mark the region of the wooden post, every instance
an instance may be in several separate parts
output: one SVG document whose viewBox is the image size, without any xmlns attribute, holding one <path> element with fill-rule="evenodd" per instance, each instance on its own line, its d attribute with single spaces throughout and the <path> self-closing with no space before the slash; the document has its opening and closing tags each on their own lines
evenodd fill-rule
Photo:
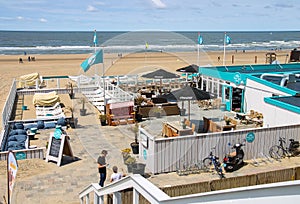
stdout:
<svg viewBox="0 0 300 204">
<path fill-rule="evenodd" d="M 234 64 L 234 55 L 232 55 L 232 64 Z"/>
<path fill-rule="evenodd" d="M 257 62 L 257 56 L 255 56 L 255 65 Z"/>
</svg>

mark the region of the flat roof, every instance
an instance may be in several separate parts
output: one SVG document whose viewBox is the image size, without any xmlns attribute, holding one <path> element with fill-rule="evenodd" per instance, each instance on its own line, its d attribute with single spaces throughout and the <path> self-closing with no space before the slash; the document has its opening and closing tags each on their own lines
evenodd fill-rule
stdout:
<svg viewBox="0 0 300 204">
<path fill-rule="evenodd" d="M 273 100 L 276 100 L 287 104 L 291 104 L 289 105 L 300 107 L 300 96 L 291 96 L 287 97 L 283 97 L 273 98 Z"/>
</svg>

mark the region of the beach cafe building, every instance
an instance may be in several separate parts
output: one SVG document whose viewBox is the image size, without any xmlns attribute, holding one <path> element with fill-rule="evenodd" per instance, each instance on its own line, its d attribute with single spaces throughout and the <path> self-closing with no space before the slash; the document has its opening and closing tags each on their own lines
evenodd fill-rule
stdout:
<svg viewBox="0 0 300 204">
<path fill-rule="evenodd" d="M 176 171 L 186 166 L 196 164 L 203 160 L 209 153 L 212 147 L 215 147 L 214 154 L 220 156 L 225 155 L 228 150 L 228 143 L 232 143 L 246 140 L 247 144 L 244 148 L 245 154 L 245 160 L 255 160 L 255 158 L 268 157 L 270 147 L 278 142 L 279 137 L 290 138 L 300 141 L 300 64 L 274 64 L 270 65 L 251 65 L 239 66 L 201 67 L 200 71 L 202 78 L 201 85 L 204 90 L 214 93 L 217 97 L 221 97 L 225 110 L 247 115 L 251 110 L 260 111 L 263 115 L 263 125 L 259 127 L 227 131 L 194 133 L 193 135 L 188 135 L 176 137 L 160 137 L 153 135 L 143 128 L 140 128 L 139 135 L 139 155 L 150 171 L 155 174 Z"/>
<path fill-rule="evenodd" d="M 269 127 L 286 124 L 300 124 L 300 63 L 295 63 L 293 64 L 250 65 L 237 66 L 201 67 L 199 72 L 202 76 L 201 88 L 222 98 L 222 102 L 226 111 L 233 111 L 244 114 L 254 110 L 263 113 L 263 124 L 265 127 Z"/>
</svg>

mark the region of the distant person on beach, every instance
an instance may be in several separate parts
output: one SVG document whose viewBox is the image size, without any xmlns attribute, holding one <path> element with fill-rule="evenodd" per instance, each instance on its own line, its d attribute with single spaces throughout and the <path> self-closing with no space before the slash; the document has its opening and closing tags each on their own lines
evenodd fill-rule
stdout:
<svg viewBox="0 0 300 204">
<path fill-rule="evenodd" d="M 118 172 L 118 167 L 117 166 L 113 166 L 112 171 L 113 169 L 113 174 L 111 175 L 110 182 L 114 182 L 119 180 L 126 175 L 123 174 Z"/>
<path fill-rule="evenodd" d="M 21 58 L 19 58 L 19 63 L 23 63 L 23 59 Z"/>
<path fill-rule="evenodd" d="M 30 56 L 28 56 L 28 62 L 32 61 L 31 60 Z"/>
<path fill-rule="evenodd" d="M 218 63 L 220 60 L 220 56 L 218 56 Z"/>
<path fill-rule="evenodd" d="M 101 155 L 99 156 L 97 161 L 98 165 L 98 171 L 100 175 L 100 179 L 99 184 L 102 188 L 104 185 L 104 183 L 106 179 L 106 167 L 108 167 L 108 164 L 106 164 L 106 160 L 105 156 L 106 157 L 108 153 L 106 150 L 102 150 Z"/>
</svg>

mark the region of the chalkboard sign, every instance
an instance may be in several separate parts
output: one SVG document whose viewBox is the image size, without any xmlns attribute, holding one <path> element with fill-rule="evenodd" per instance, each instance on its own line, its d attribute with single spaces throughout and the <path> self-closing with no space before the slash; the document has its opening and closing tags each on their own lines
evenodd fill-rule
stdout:
<svg viewBox="0 0 300 204">
<path fill-rule="evenodd" d="M 46 162 L 50 161 L 49 160 L 57 162 L 57 165 L 60 166 L 62 159 L 63 155 L 67 155 L 73 157 L 73 161 L 74 160 L 73 153 L 70 144 L 69 140 L 69 136 L 68 136 L 64 134 L 61 135 L 61 139 L 57 139 L 54 137 L 54 133 L 51 133 L 49 139 L 46 158 Z"/>
<path fill-rule="evenodd" d="M 54 137 L 53 137 L 51 142 L 49 155 L 56 157 L 60 156 L 59 155 L 61 143 L 61 139 L 57 139 Z"/>
</svg>

